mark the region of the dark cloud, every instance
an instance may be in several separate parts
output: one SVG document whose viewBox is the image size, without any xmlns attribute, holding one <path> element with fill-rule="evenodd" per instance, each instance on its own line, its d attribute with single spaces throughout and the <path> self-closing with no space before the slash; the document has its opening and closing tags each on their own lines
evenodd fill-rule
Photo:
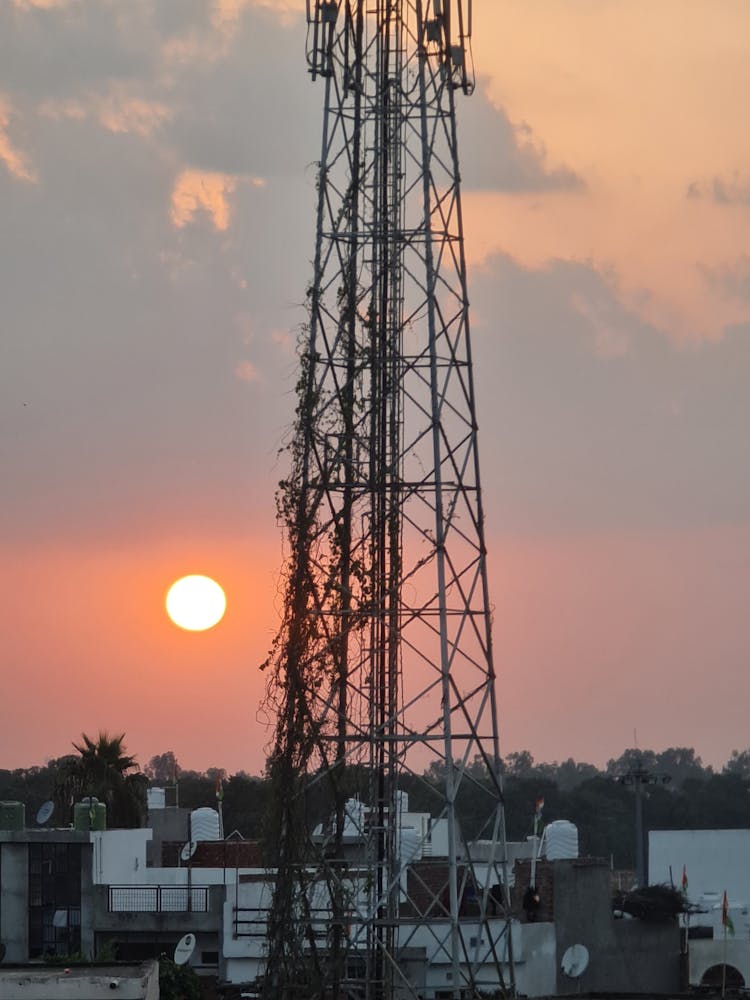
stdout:
<svg viewBox="0 0 750 1000">
<path fill-rule="evenodd" d="M 303 33 L 284 29 L 270 13 L 246 9 L 226 56 L 199 66 L 184 66 L 172 104 L 174 115 L 164 134 L 183 159 L 201 169 L 266 176 L 298 174 L 303 167 L 319 155 L 320 125 L 322 118 L 323 82 L 313 85 L 310 81 L 305 58 Z"/>
<path fill-rule="evenodd" d="M 112 79 L 133 80 L 150 76 L 158 59 L 160 38 L 150 27 L 150 4 L 124 4 L 107 0 L 95 3 L 76 3 L 63 7 L 47 9 L 32 8 L 21 10 L 6 0 L 0 7 L 0 62 L 3 84 L 13 91 L 39 101 L 53 97 L 60 99 L 101 87 Z"/>
<path fill-rule="evenodd" d="M 233 227 L 221 234 L 203 216 L 178 231 L 169 221 L 169 197 L 177 164 L 137 136 L 109 133 L 87 121 L 38 122 L 31 146 L 42 171 L 40 184 L 22 184 L 0 175 L 0 195 L 4 204 L 4 237 L 14 249 L 0 275 L 4 335 L 0 347 L 0 450 L 4 471 L 1 497 L 5 537 L 126 535 L 163 528 L 165 508 L 174 511 L 175 523 L 202 519 L 226 530 L 246 522 L 254 507 L 272 512 L 274 452 L 293 407 L 283 394 L 291 384 L 288 357 L 274 341 L 273 332 L 281 324 L 293 330 L 303 316 L 294 303 L 303 300 L 312 234 L 311 196 L 302 174 L 294 183 L 275 182 L 262 189 L 240 185 L 232 197 Z M 243 359 L 258 369 L 260 381 L 249 384 L 236 376 L 236 368 Z M 303 227 L 310 240 L 287 240 L 284 235 Z M 239 322 L 238 316 L 252 317 L 252 338 Z"/>
<path fill-rule="evenodd" d="M 709 199 L 720 205 L 750 205 L 750 178 L 742 176 L 739 172 L 735 172 L 730 178 L 715 176 L 707 180 L 696 180 L 690 183 L 687 189 L 686 196 L 690 199 Z"/>
<path fill-rule="evenodd" d="M 700 270 L 709 286 L 726 297 L 750 304 L 750 256 L 743 254 L 732 264 L 714 267 L 706 265 L 701 265 Z"/>
<path fill-rule="evenodd" d="M 162 47 L 170 40 L 202 45 L 209 30 L 207 3 L 185 3 L 183 21 L 168 4 L 111 3 L 20 15 L 0 7 L 0 28 L 11 26 L 31 58 L 1 61 L 0 92 L 10 93 L 24 131 L 12 134 L 38 172 L 39 183 L 21 182 L 0 170 L 6 257 L 0 280 L 4 335 L 0 340 L 0 449 L 5 537 L 104 535 L 163 529 L 165 508 L 177 519 L 205 518 L 231 531 L 260 511 L 271 512 L 276 448 L 293 413 L 294 360 L 276 341 L 301 322 L 313 243 L 314 170 L 307 167 L 318 155 L 323 88 L 306 81 L 303 40 L 269 15 L 247 9 L 220 59 L 216 50 L 165 66 Z M 495 521 L 510 528 L 728 519 L 748 510 L 750 474 L 732 442 L 743 441 L 750 412 L 748 337 L 740 331 L 701 349 L 679 350 L 621 306 L 613 279 L 588 265 L 559 261 L 533 272 L 499 256 L 473 277 L 478 393 L 482 415 L 484 476 Z M 458 105 L 466 186 L 507 191 L 576 190 L 582 183 L 569 171 L 549 167 L 542 146 L 478 92 Z M 198 212 L 180 229 L 169 220 L 174 179 L 186 167 L 228 173 L 229 229 L 218 232 L 207 213 Z M 115 77 L 132 79 L 134 94 L 167 107 L 168 115 L 155 130 L 114 132 L 104 127 L 91 97 L 106 92 Z M 39 104 L 64 95 L 79 100 L 80 119 L 34 114 Z M 732 294 L 745 296 L 745 271 L 712 275 Z M 0 29 L 0 54 L 11 55 L 7 34 Z M 252 186 L 246 176 L 268 177 L 266 187 Z"/>
<path fill-rule="evenodd" d="M 485 485 L 500 521 L 496 529 L 525 530 L 651 529 L 742 520 L 750 509 L 750 470 L 741 453 L 750 415 L 750 334 L 741 328 L 728 332 L 723 341 L 679 348 L 620 304 L 611 277 L 604 277 L 590 265 L 556 261 L 539 270 L 524 269 L 507 257 L 497 256 L 473 281 L 473 301 L 482 320 L 476 330 L 475 352 L 480 413 L 481 445 Z"/>
<path fill-rule="evenodd" d="M 471 154 L 462 156 L 462 175 L 465 188 L 470 189 L 509 192 L 574 191 L 581 190 L 586 186 L 581 178 L 567 167 L 552 167 L 548 164 L 546 149 L 528 124 L 514 125 L 504 111 L 491 104 L 483 87 L 479 85 L 471 98 L 459 100 L 457 109 L 459 137 L 463 149 Z"/>
</svg>

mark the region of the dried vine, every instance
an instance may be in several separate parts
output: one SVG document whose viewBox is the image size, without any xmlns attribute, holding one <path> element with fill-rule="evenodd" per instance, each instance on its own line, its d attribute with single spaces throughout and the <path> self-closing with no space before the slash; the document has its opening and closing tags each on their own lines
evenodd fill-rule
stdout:
<svg viewBox="0 0 750 1000">
<path fill-rule="evenodd" d="M 322 419 L 320 411 L 326 408 L 316 381 L 320 358 L 307 348 L 301 351 L 301 373 L 296 388 L 298 400 L 290 445 L 291 472 L 277 490 L 277 513 L 289 551 L 284 578 L 282 623 L 263 668 L 267 673 L 266 708 L 276 716 L 274 741 L 268 764 L 271 806 L 266 820 L 266 837 L 276 872 L 268 926 L 268 953 L 265 992 L 272 999 L 322 995 L 323 985 L 343 976 L 345 937 L 342 915 L 349 904 L 337 862 L 340 857 L 344 818 L 344 731 L 334 731 L 343 725 L 347 662 L 347 645 L 357 626 L 341 610 L 351 605 L 350 574 L 361 577 L 358 565 L 352 566 L 346 516 L 322 515 L 320 508 L 330 470 L 322 469 L 315 453 L 326 433 L 352 434 L 340 397 Z M 304 807 L 309 774 L 316 764 L 325 779 L 335 810 L 333 851 L 328 865 L 309 839 Z M 315 932 L 310 900 L 317 892 L 310 873 L 312 860 L 324 884 L 323 898 L 332 911 L 325 948 L 321 951 Z M 326 712 L 335 700 L 335 711 Z"/>
</svg>

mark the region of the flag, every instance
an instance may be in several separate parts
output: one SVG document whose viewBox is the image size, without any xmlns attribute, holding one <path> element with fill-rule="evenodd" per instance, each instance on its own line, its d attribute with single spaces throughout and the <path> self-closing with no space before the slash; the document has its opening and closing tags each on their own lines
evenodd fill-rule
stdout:
<svg viewBox="0 0 750 1000">
<path fill-rule="evenodd" d="M 722 926 L 723 924 L 725 935 L 728 931 L 733 936 L 735 932 L 732 920 L 729 914 L 729 907 L 726 889 L 723 894 L 722 909 Z"/>
<path fill-rule="evenodd" d="M 222 800 L 224 795 L 222 778 L 220 774 L 217 774 L 216 779 L 216 789 L 215 794 L 218 801 Z"/>
<path fill-rule="evenodd" d="M 535 821 L 539 821 L 541 818 L 544 805 L 544 797 L 540 797 L 536 799 L 535 808 L 535 816 L 534 814 Z"/>
<path fill-rule="evenodd" d="M 688 886 L 688 880 L 685 863 L 683 866 L 681 884 L 681 890 L 683 894 L 687 894 Z"/>
</svg>

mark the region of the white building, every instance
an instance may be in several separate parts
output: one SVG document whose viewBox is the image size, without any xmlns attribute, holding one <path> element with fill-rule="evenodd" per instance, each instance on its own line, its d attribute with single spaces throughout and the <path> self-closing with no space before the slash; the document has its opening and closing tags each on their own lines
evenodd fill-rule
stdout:
<svg viewBox="0 0 750 1000">
<path fill-rule="evenodd" d="M 750 830 L 679 830 L 675 831 L 650 831 L 649 836 L 649 881 L 653 884 L 663 883 L 681 887 L 683 867 L 688 881 L 687 896 L 693 910 L 688 921 L 691 985 L 717 984 L 721 966 L 726 962 L 729 978 L 728 985 L 745 987 L 750 985 Z M 728 899 L 728 913 L 735 933 L 726 932 L 722 920 L 722 904 L 725 891 Z"/>
</svg>

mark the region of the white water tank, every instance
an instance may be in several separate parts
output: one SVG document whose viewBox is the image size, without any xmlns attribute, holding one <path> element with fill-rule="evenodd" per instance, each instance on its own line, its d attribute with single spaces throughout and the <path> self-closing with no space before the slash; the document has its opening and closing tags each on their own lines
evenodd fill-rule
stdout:
<svg viewBox="0 0 750 1000">
<path fill-rule="evenodd" d="M 147 807 L 149 811 L 165 808 L 165 802 L 166 796 L 164 787 L 151 787 L 147 789 Z"/>
<path fill-rule="evenodd" d="M 401 827 L 399 830 L 399 836 L 398 845 L 400 865 L 404 868 L 413 861 L 421 857 L 421 837 L 417 830 L 413 827 Z"/>
<path fill-rule="evenodd" d="M 579 854 L 578 829 L 572 822 L 565 820 L 556 820 L 547 825 L 544 832 L 543 854 L 549 861 L 578 858 Z"/>
<path fill-rule="evenodd" d="M 202 807 L 191 811 L 191 840 L 196 841 L 216 841 L 221 839 L 220 832 L 219 816 L 217 810 L 209 807 Z"/>
</svg>

